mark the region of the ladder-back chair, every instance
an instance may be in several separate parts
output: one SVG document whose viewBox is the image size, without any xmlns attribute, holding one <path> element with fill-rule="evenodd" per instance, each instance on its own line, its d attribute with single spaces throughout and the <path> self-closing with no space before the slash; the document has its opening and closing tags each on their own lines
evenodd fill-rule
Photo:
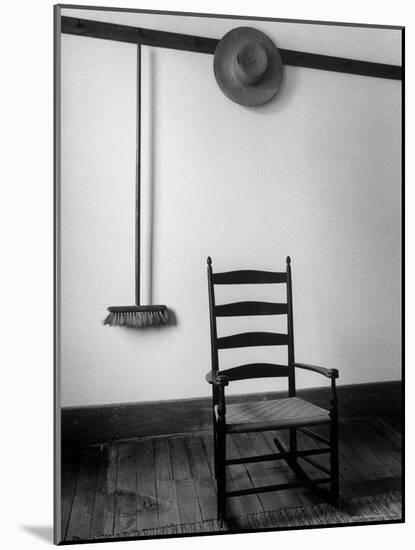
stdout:
<svg viewBox="0 0 415 550">
<path fill-rule="evenodd" d="M 294 345 L 291 269 L 291 260 L 287 256 L 285 272 L 244 270 L 216 273 L 212 271 L 212 259 L 208 257 L 207 262 L 210 320 L 212 369 L 206 376 L 207 382 L 212 385 L 214 442 L 214 461 L 217 484 L 217 514 L 221 521 L 225 516 L 225 503 L 227 497 L 307 486 L 337 503 L 339 493 L 338 442 L 338 421 L 336 387 L 337 370 L 294 362 Z M 297 480 L 281 484 L 230 491 L 226 491 L 226 465 L 283 459 L 296 475 Z M 225 404 L 225 388 L 232 381 L 266 377 L 286 377 L 288 381 L 288 397 L 282 399 L 230 404 Z M 274 439 L 278 453 L 226 460 L 226 436 L 230 433 L 254 432 L 281 429 L 289 429 L 289 446 L 285 446 L 279 438 Z M 215 285 L 270 284 L 286 284 L 286 303 L 247 301 L 215 305 Z M 287 365 L 264 363 L 252 363 L 222 370 L 219 366 L 219 350 L 250 346 L 288 346 Z M 287 315 L 287 333 L 259 332 L 248 332 L 221 337 L 217 335 L 217 317 L 252 316 L 258 315 Z M 331 380 L 331 394 L 329 411 L 296 396 L 295 369 L 305 369 L 323 375 Z M 324 444 L 323 448 L 297 450 L 297 430 Z M 304 460 L 327 475 L 311 479 L 304 470 L 298 459 Z M 330 470 L 313 460 L 311 455 L 330 453 Z M 323 424 L 329 425 L 329 438 L 324 437 L 308 427 Z M 329 492 L 322 489 L 327 484 L 331 487 Z"/>
</svg>

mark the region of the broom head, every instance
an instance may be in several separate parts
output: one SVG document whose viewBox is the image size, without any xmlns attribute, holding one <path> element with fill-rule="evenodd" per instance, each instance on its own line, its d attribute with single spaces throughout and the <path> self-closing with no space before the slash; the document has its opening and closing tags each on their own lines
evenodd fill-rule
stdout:
<svg viewBox="0 0 415 550">
<path fill-rule="evenodd" d="M 166 325 L 168 322 L 168 311 L 166 305 L 157 305 L 139 306 L 135 305 L 133 306 L 112 306 L 107 308 L 109 313 L 103 322 L 104 325 L 115 326 L 127 326 L 135 328 L 143 328 L 153 326 Z"/>
</svg>

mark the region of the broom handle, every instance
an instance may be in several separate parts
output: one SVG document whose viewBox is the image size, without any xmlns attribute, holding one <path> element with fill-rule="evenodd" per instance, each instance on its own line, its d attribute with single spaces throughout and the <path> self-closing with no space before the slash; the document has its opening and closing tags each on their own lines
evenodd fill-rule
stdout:
<svg viewBox="0 0 415 550">
<path fill-rule="evenodd" d="M 154 87 L 152 59 L 146 50 L 144 56 L 140 40 L 137 46 L 137 135 L 136 141 L 137 145 L 137 157 L 136 168 L 137 172 L 136 197 L 136 258 L 135 262 L 136 270 L 136 305 L 147 304 L 152 304 L 153 248 L 153 208 L 154 196 L 153 181 L 154 175 L 152 157 L 153 153 L 154 131 L 153 123 L 154 119 Z M 149 91 L 147 94 L 147 85 L 143 89 L 143 83 L 149 83 Z M 144 139 L 145 135 L 149 139 Z"/>
<path fill-rule="evenodd" d="M 140 305 L 140 271 L 141 267 L 140 258 L 141 248 L 140 244 L 141 234 L 140 228 L 141 222 L 141 52 L 140 31 L 138 31 L 137 56 L 137 113 L 136 148 L 136 208 L 135 217 L 136 221 L 135 226 L 135 301 L 136 305 Z"/>
</svg>

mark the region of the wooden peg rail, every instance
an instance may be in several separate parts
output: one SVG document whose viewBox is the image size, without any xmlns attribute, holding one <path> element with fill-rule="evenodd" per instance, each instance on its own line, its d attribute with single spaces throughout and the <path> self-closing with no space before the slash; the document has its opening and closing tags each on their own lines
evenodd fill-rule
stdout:
<svg viewBox="0 0 415 550">
<path fill-rule="evenodd" d="M 166 48 L 210 54 L 214 54 L 219 39 L 210 38 L 129 26 L 64 16 L 61 19 L 61 33 L 111 40 L 156 47 Z M 374 77 L 398 80 L 402 80 L 402 67 L 397 65 L 391 65 L 310 53 L 278 48 L 284 64 L 294 66 Z"/>
</svg>

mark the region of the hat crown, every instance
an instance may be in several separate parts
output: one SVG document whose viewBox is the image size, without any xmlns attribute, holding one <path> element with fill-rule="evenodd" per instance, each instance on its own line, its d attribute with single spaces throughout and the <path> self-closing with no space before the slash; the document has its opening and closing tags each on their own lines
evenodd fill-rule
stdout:
<svg viewBox="0 0 415 550">
<path fill-rule="evenodd" d="M 258 43 L 253 41 L 249 41 L 240 48 L 235 56 L 234 71 L 235 77 L 242 83 L 248 86 L 250 86 L 259 82 L 266 72 L 268 65 L 268 58 L 266 50 Z"/>
</svg>

